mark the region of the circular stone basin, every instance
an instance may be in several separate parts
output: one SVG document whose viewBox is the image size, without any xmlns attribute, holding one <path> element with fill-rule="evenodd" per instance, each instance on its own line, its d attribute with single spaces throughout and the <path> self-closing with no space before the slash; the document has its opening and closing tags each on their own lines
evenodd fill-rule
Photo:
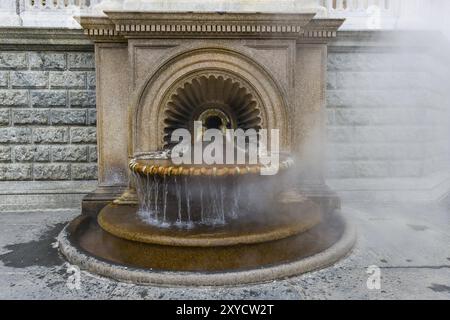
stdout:
<svg viewBox="0 0 450 320">
<path fill-rule="evenodd" d="M 137 215 L 137 207 L 129 206 L 109 205 L 101 211 L 98 217 L 98 223 L 104 230 L 120 238 L 144 243 L 164 245 L 168 246 L 209 247 L 226 246 L 244 244 L 251 244 L 272 241 L 286 238 L 307 231 L 321 222 L 322 214 L 319 206 L 309 199 L 295 204 L 295 210 L 286 210 L 286 205 L 280 204 L 273 207 L 279 210 L 265 215 L 268 219 L 264 219 L 264 215 L 260 215 L 256 218 L 245 217 L 241 219 L 232 220 L 225 225 L 210 226 L 206 225 L 195 225 L 193 229 L 164 228 L 152 225 L 145 222 Z"/>
<path fill-rule="evenodd" d="M 72 221 L 62 232 L 58 238 L 60 250 L 68 261 L 92 272 L 119 280 L 143 284 L 176 285 L 234 285 L 263 282 L 292 276 L 329 266 L 349 253 L 355 241 L 355 231 L 339 213 L 326 214 L 321 223 L 305 232 L 279 240 L 254 244 L 216 247 L 185 247 L 156 245 L 127 240 L 116 237 L 102 229 L 94 218 L 83 215 Z"/>
</svg>

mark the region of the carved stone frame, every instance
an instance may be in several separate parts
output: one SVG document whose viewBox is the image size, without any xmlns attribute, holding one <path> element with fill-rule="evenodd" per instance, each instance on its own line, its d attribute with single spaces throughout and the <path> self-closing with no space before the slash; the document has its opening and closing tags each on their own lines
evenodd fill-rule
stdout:
<svg viewBox="0 0 450 320">
<path fill-rule="evenodd" d="M 267 129 L 280 129 L 280 148 L 288 151 L 291 144 L 291 127 L 287 113 L 287 101 L 280 88 L 267 70 L 249 57 L 241 53 L 227 49 L 210 47 L 204 47 L 183 52 L 172 57 L 166 61 L 141 85 L 132 101 L 129 113 L 130 117 L 130 125 L 129 129 L 131 133 L 129 140 L 130 145 L 129 156 L 131 157 L 136 153 L 159 150 L 163 147 L 164 117 L 164 109 L 174 91 L 192 78 L 205 74 L 222 75 L 229 77 L 241 83 L 253 93 L 258 102 L 263 122 L 263 127 Z"/>
<path fill-rule="evenodd" d="M 99 189 L 84 200 L 83 207 L 90 201 L 95 202 L 94 214 L 103 206 L 118 196 L 129 183 L 127 160 L 138 152 L 157 150 L 163 146 L 163 111 L 172 91 L 190 79 L 203 73 L 222 74 L 235 79 L 251 90 L 259 104 L 265 129 L 280 129 L 281 148 L 292 152 L 298 163 L 305 167 L 306 179 L 323 186 L 323 147 L 325 131 L 325 104 L 327 49 L 327 42 L 337 35 L 337 30 L 343 23 L 343 19 L 314 19 L 314 13 L 300 13 L 278 14 L 269 13 L 167 12 L 107 12 L 105 17 L 82 17 L 78 19 L 86 32 L 96 43 L 98 131 L 99 169 Z M 159 55 L 153 55 L 154 61 L 144 60 L 145 68 L 141 68 L 135 57 L 137 48 L 164 52 Z M 269 61 L 284 50 L 287 55 L 283 65 Z"/>
</svg>

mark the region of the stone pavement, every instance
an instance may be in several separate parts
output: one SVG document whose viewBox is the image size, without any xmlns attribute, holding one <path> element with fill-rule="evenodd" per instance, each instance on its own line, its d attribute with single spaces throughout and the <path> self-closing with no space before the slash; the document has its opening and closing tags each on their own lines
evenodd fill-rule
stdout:
<svg viewBox="0 0 450 320">
<path fill-rule="evenodd" d="M 362 204 L 346 203 L 343 212 L 356 224 L 358 231 L 358 241 L 353 253 L 344 260 L 329 268 L 293 278 L 261 284 L 236 287 L 165 287 L 143 286 L 123 283 L 82 272 L 80 289 L 70 289 L 67 284 L 70 276 L 67 265 L 54 247 L 55 238 L 66 222 L 79 214 L 79 210 L 18 212 L 0 212 L 0 299 L 270 299 L 450 299 L 450 211 L 448 205 L 428 204 L 388 205 Z M 368 290 L 366 283 L 368 278 L 367 267 L 373 265 L 381 267 L 381 290 Z"/>
</svg>

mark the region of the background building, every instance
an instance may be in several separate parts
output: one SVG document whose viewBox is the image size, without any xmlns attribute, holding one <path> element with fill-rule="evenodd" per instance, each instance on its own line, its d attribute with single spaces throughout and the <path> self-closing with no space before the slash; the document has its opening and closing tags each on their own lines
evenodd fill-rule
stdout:
<svg viewBox="0 0 450 320">
<path fill-rule="evenodd" d="M 329 47 L 327 102 L 328 134 L 327 178 L 329 185 L 345 199 L 362 200 L 437 200 L 445 198 L 450 190 L 449 113 L 450 100 L 449 79 L 449 20 L 443 17 L 450 9 L 449 1 L 433 0 L 349 0 L 303 1 L 285 0 L 285 5 L 320 4 L 319 14 L 347 19 L 337 38 Z M 0 4 L 0 207 L 6 210 L 35 207 L 58 208 L 79 206 L 81 197 L 94 188 L 97 171 L 95 88 L 95 62 L 92 43 L 83 34 L 73 15 L 98 13 L 102 4 L 102 0 L 3 0 Z M 167 7 L 186 5 L 186 0 L 166 1 Z M 244 2 L 220 1 L 221 5 L 242 6 Z M 124 3 L 132 8 L 140 1 L 129 0 Z M 210 1 L 209 6 L 219 3 Z"/>
</svg>

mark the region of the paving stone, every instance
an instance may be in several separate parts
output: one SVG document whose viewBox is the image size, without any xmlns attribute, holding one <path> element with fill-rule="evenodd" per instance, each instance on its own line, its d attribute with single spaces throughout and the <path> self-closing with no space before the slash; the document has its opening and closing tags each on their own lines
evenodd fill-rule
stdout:
<svg viewBox="0 0 450 320">
<path fill-rule="evenodd" d="M 42 248 L 47 245 L 48 258 L 42 257 L 33 265 L 18 267 L 5 266 L 3 262 L 0 266 L 0 298 L 5 299 L 189 299 L 197 300 L 224 299 L 246 300 L 251 299 L 290 299 L 294 300 L 325 299 L 449 299 L 448 282 L 450 275 L 450 249 L 447 244 L 450 239 L 448 224 L 448 208 L 435 204 L 383 205 L 375 203 L 344 203 L 342 211 L 358 228 L 358 242 L 350 256 L 325 269 L 292 278 L 260 284 L 225 287 L 176 287 L 144 286 L 119 282 L 81 271 L 81 289 L 71 290 L 67 285 L 70 274 L 64 260 L 52 260 L 56 252 L 50 245 L 54 240 L 54 235 L 64 223 L 75 217 L 79 212 L 65 212 L 53 211 L 4 213 L 0 214 L 0 225 L 7 226 L 0 236 L 0 260 L 13 264 L 20 265 L 20 261 L 12 261 L 1 254 L 10 253 L 21 248 Z M 381 273 L 381 290 L 368 290 L 367 285 L 368 275 L 367 268 L 373 265 L 379 266 Z"/>
</svg>

